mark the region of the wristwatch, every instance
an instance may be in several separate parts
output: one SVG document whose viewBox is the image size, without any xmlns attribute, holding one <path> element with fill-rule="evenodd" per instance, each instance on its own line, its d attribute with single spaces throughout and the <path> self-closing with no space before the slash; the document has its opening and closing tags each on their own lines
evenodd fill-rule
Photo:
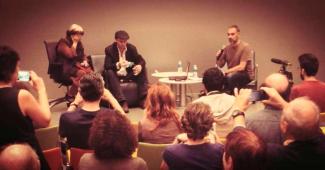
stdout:
<svg viewBox="0 0 325 170">
<path fill-rule="evenodd" d="M 241 115 L 245 117 L 245 113 L 241 111 L 237 110 L 235 110 L 232 114 L 233 119 L 234 118 Z"/>
</svg>

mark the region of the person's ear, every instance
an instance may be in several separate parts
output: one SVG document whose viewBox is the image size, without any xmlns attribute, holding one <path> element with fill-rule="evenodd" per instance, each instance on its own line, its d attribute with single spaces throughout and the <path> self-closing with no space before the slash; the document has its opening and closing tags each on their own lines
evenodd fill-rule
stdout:
<svg viewBox="0 0 325 170">
<path fill-rule="evenodd" d="M 304 68 L 301 68 L 301 73 L 302 75 L 306 75 L 305 72 Z"/>
<path fill-rule="evenodd" d="M 233 163 L 232 158 L 230 155 L 228 159 L 226 159 L 226 156 L 224 151 L 223 155 L 223 159 L 222 157 L 224 170 L 232 170 L 233 168 Z"/>
<path fill-rule="evenodd" d="M 281 118 L 280 123 L 280 129 L 283 134 L 285 134 L 286 133 L 288 128 L 288 124 L 287 121 L 284 120 L 284 118 Z"/>
</svg>

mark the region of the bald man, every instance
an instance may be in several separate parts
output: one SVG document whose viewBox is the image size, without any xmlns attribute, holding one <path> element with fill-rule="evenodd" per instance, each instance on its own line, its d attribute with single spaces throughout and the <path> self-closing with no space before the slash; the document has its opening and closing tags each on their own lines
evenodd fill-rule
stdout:
<svg viewBox="0 0 325 170">
<path fill-rule="evenodd" d="M 268 154 L 270 162 L 271 169 L 325 169 L 325 138 L 324 134 L 320 131 L 319 124 L 319 109 L 315 103 L 310 100 L 306 98 L 297 98 L 289 103 L 284 105 L 283 113 L 280 120 L 280 127 L 281 131 L 284 135 L 285 141 L 283 146 L 279 145 L 268 145 Z"/>
<path fill-rule="evenodd" d="M 40 162 L 35 152 L 29 145 L 25 144 L 13 144 L 6 147 L 1 151 L 0 156 L 0 169 L 3 170 L 39 170 L 40 168 Z"/>
<path fill-rule="evenodd" d="M 248 114 L 246 116 L 246 122 L 247 128 L 251 130 L 258 135 L 267 143 L 273 143 L 282 144 L 283 140 L 280 129 L 279 125 L 282 108 L 279 108 L 279 106 L 273 105 L 268 103 L 264 103 L 265 107 L 263 110 L 254 113 Z M 263 86 L 274 88 L 283 98 L 287 98 L 289 83 L 287 77 L 282 74 L 278 73 L 276 73 L 269 75 L 264 81 Z"/>
</svg>

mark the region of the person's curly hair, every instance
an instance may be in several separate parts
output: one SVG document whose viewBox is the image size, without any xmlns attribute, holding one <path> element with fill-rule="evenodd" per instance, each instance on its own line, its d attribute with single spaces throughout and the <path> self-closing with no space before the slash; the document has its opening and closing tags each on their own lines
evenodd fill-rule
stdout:
<svg viewBox="0 0 325 170">
<path fill-rule="evenodd" d="M 212 112 L 210 106 L 205 104 L 201 102 L 198 102 L 194 103 L 188 104 L 181 119 L 182 126 L 183 130 L 187 133 L 188 138 L 192 139 L 193 140 L 199 140 L 204 138 L 208 133 L 208 132 L 212 127 L 213 121 L 214 121 Z"/>
<path fill-rule="evenodd" d="M 104 111 L 100 111 L 97 115 L 93 121 L 92 126 L 90 130 L 89 141 L 89 145 L 94 149 L 95 157 L 101 160 L 121 158 L 126 158 L 131 157 L 132 153 L 136 150 L 138 143 L 137 135 L 135 130 L 128 118 L 124 115 L 122 115 L 119 111 L 113 110 L 106 110 Z"/>
<path fill-rule="evenodd" d="M 171 91 L 170 87 L 164 84 L 158 83 L 151 85 L 148 91 L 148 95 L 147 96 L 145 105 L 147 113 L 147 116 L 160 122 L 158 123 L 160 124 L 164 124 L 170 121 L 174 121 L 181 130 L 180 120 L 179 122 L 179 116 L 176 110 L 176 102 L 174 93 Z"/>
</svg>

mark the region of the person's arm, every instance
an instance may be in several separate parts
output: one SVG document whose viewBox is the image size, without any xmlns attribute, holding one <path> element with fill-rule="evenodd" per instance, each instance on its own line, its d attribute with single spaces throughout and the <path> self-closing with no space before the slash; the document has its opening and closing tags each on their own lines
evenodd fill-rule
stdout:
<svg viewBox="0 0 325 170">
<path fill-rule="evenodd" d="M 225 71 L 225 74 L 228 74 L 241 71 L 245 70 L 245 69 L 247 62 L 248 61 L 241 61 L 240 64 Z"/>
<path fill-rule="evenodd" d="M 104 88 L 104 93 L 102 97 L 102 99 L 107 101 L 111 104 L 114 109 L 119 111 L 120 113 L 125 114 L 125 113 L 122 108 L 118 102 L 114 97 L 109 90 L 105 89 Z"/>
<path fill-rule="evenodd" d="M 250 101 L 249 103 L 249 98 L 251 93 L 251 89 L 241 89 L 239 93 L 237 88 L 235 88 L 234 93 L 236 97 L 234 107 L 235 108 L 232 115 L 233 115 L 234 124 L 234 128 L 239 126 L 244 127 L 246 127 L 245 120 L 245 116 L 244 114 L 240 114 L 240 112 L 243 113 L 245 112 L 251 103 Z"/>
<path fill-rule="evenodd" d="M 226 55 L 224 51 L 223 52 L 220 50 L 219 50 L 216 55 L 216 65 L 220 68 L 224 67 L 224 66 L 226 62 Z M 222 53 L 220 57 L 219 58 L 220 53 Z"/>
<path fill-rule="evenodd" d="M 119 64 L 118 66 L 118 62 L 114 63 L 113 61 L 114 53 L 113 55 L 114 51 L 113 50 L 114 46 L 109 46 L 105 48 L 105 54 L 104 69 L 107 70 L 113 70 L 114 72 L 120 69 Z"/>
<path fill-rule="evenodd" d="M 129 43 L 128 51 L 130 51 L 129 55 L 130 54 L 132 55 L 131 58 L 133 58 L 135 62 L 135 64 L 132 69 L 134 74 L 134 75 L 138 75 L 142 70 L 145 67 L 146 63 L 142 56 L 139 54 L 136 47 L 130 44 Z"/>
<path fill-rule="evenodd" d="M 71 112 L 75 111 L 78 107 L 81 107 L 84 100 L 83 99 L 79 92 L 78 92 L 76 96 L 75 97 L 74 101 L 71 103 L 70 104 L 67 110 L 67 112 Z"/>
<path fill-rule="evenodd" d="M 25 90 L 20 90 L 18 96 L 18 103 L 21 110 L 24 115 L 30 117 L 33 121 L 34 124 L 40 127 L 46 127 L 49 125 L 51 118 L 51 113 L 49 108 L 49 104 L 48 100 L 45 86 L 42 78 L 39 77 L 34 71 L 30 71 L 31 83 L 32 86 L 36 91 L 38 95 L 38 100 L 35 99 L 32 95 L 32 94 Z"/>
<path fill-rule="evenodd" d="M 265 91 L 266 93 L 269 97 L 269 99 L 268 100 L 264 100 L 262 101 L 264 104 L 271 105 L 278 108 L 282 109 L 288 105 L 288 102 L 285 101 L 277 91 L 273 88 L 265 87 L 261 87 L 261 90 Z"/>
<path fill-rule="evenodd" d="M 74 45 L 70 48 L 64 41 L 59 41 L 58 48 L 57 47 L 57 52 L 63 54 L 65 57 L 70 58 L 75 58 L 73 57 L 77 56 L 77 54 L 76 50 L 77 44 L 72 44 Z"/>
</svg>

